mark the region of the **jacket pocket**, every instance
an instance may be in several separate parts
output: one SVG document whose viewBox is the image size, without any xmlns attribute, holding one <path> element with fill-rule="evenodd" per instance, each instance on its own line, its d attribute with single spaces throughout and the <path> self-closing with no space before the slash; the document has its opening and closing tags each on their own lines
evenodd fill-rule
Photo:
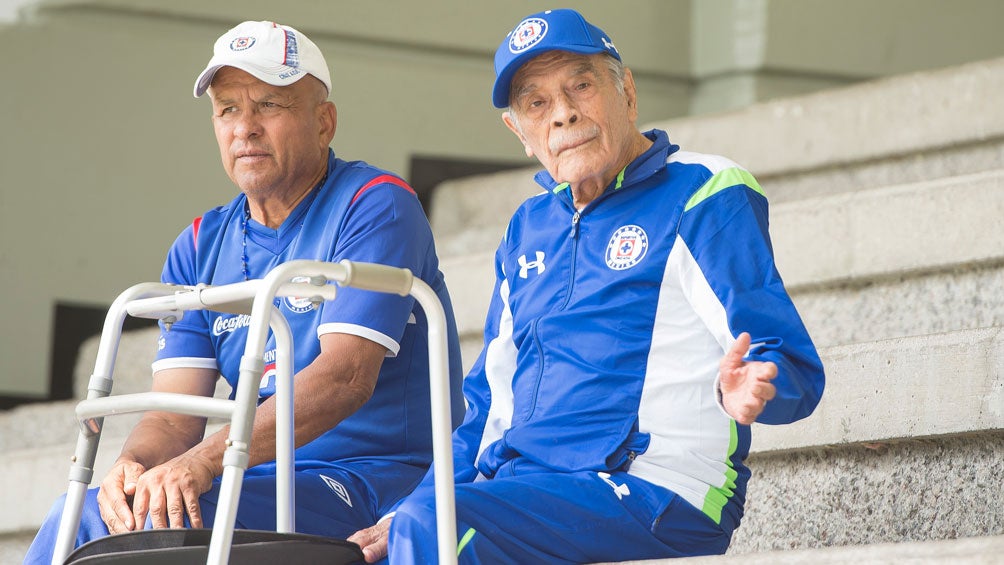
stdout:
<svg viewBox="0 0 1004 565">
<path fill-rule="evenodd" d="M 637 456 L 647 451 L 650 443 L 650 434 L 634 431 L 629 434 L 627 438 L 606 460 L 607 468 L 613 471 L 627 471 Z"/>
</svg>

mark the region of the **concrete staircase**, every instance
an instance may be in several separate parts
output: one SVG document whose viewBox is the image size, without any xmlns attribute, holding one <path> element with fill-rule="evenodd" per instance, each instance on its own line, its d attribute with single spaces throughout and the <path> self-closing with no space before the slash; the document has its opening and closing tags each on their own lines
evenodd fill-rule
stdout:
<svg viewBox="0 0 1004 565">
<path fill-rule="evenodd" d="M 698 564 L 731 563 L 1004 563 L 1004 509 L 999 492 L 1004 470 L 1004 110 L 999 101 L 1004 88 L 1004 59 L 890 79 L 756 106 L 730 113 L 654 124 L 687 150 L 723 154 L 756 174 L 771 201 L 772 234 L 779 268 L 827 367 L 827 392 L 814 416 L 786 427 L 756 426 L 750 464 L 754 474 L 748 493 L 747 515 L 726 556 L 682 560 Z M 492 283 L 492 255 L 511 211 L 526 197 L 539 191 L 529 169 L 446 182 L 436 191 L 432 221 L 462 333 L 466 368 L 480 351 L 482 326 Z M 0 563 L 18 563 L 48 507 L 64 489 L 75 437 L 71 401 L 0 412 L 0 442 L 9 462 L 0 469 L 7 507 L 19 510 L 0 513 Z M 115 392 L 142 391 L 147 384 L 156 332 L 144 329 L 126 337 L 120 349 Z M 110 419 L 96 472 L 102 476 L 134 418 Z M 97 341 L 90 341 L 82 353 L 77 380 L 84 384 L 93 364 Z"/>
</svg>

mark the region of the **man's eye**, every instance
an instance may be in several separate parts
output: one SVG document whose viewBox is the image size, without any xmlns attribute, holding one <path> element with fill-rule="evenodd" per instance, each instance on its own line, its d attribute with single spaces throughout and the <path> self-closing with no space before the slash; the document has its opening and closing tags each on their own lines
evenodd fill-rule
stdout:
<svg viewBox="0 0 1004 565">
<path fill-rule="evenodd" d="M 232 106 L 227 106 L 229 107 L 225 107 L 220 110 L 220 115 L 224 115 L 229 114 L 236 112 L 236 107 Z"/>
<path fill-rule="evenodd" d="M 587 89 L 590 85 L 590 83 L 586 82 L 581 82 L 583 83 L 579 83 L 575 86 L 575 90 L 580 91 Z"/>
</svg>

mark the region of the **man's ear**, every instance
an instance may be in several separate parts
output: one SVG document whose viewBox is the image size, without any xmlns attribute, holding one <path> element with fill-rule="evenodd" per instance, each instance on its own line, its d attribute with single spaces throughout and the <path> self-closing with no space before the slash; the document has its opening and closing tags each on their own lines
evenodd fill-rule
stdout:
<svg viewBox="0 0 1004 565">
<path fill-rule="evenodd" d="M 520 142 L 524 147 L 525 152 L 528 158 L 532 158 L 534 155 L 533 151 L 528 144 L 519 127 L 509 111 L 507 111 L 502 113 L 502 119 L 506 126 L 516 135 Z"/>
<path fill-rule="evenodd" d="M 625 68 L 624 87 L 624 92 L 632 122 L 636 121 L 638 116 L 637 95 L 636 87 L 631 70 L 629 68 Z"/>
<path fill-rule="evenodd" d="M 321 128 L 320 133 L 322 145 L 326 146 L 330 144 L 335 134 L 337 127 L 337 109 L 334 103 L 330 101 L 324 101 L 319 107 Z"/>
</svg>

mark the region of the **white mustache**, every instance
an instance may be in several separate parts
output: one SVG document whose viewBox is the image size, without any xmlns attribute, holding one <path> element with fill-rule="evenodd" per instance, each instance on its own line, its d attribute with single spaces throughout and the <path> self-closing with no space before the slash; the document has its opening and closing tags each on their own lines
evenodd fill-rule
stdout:
<svg viewBox="0 0 1004 565">
<path fill-rule="evenodd" d="M 594 124 L 588 128 L 564 133 L 557 137 L 553 137 L 549 139 L 549 150 L 554 154 L 558 154 L 566 149 L 576 146 L 599 135 L 599 127 Z"/>
</svg>

